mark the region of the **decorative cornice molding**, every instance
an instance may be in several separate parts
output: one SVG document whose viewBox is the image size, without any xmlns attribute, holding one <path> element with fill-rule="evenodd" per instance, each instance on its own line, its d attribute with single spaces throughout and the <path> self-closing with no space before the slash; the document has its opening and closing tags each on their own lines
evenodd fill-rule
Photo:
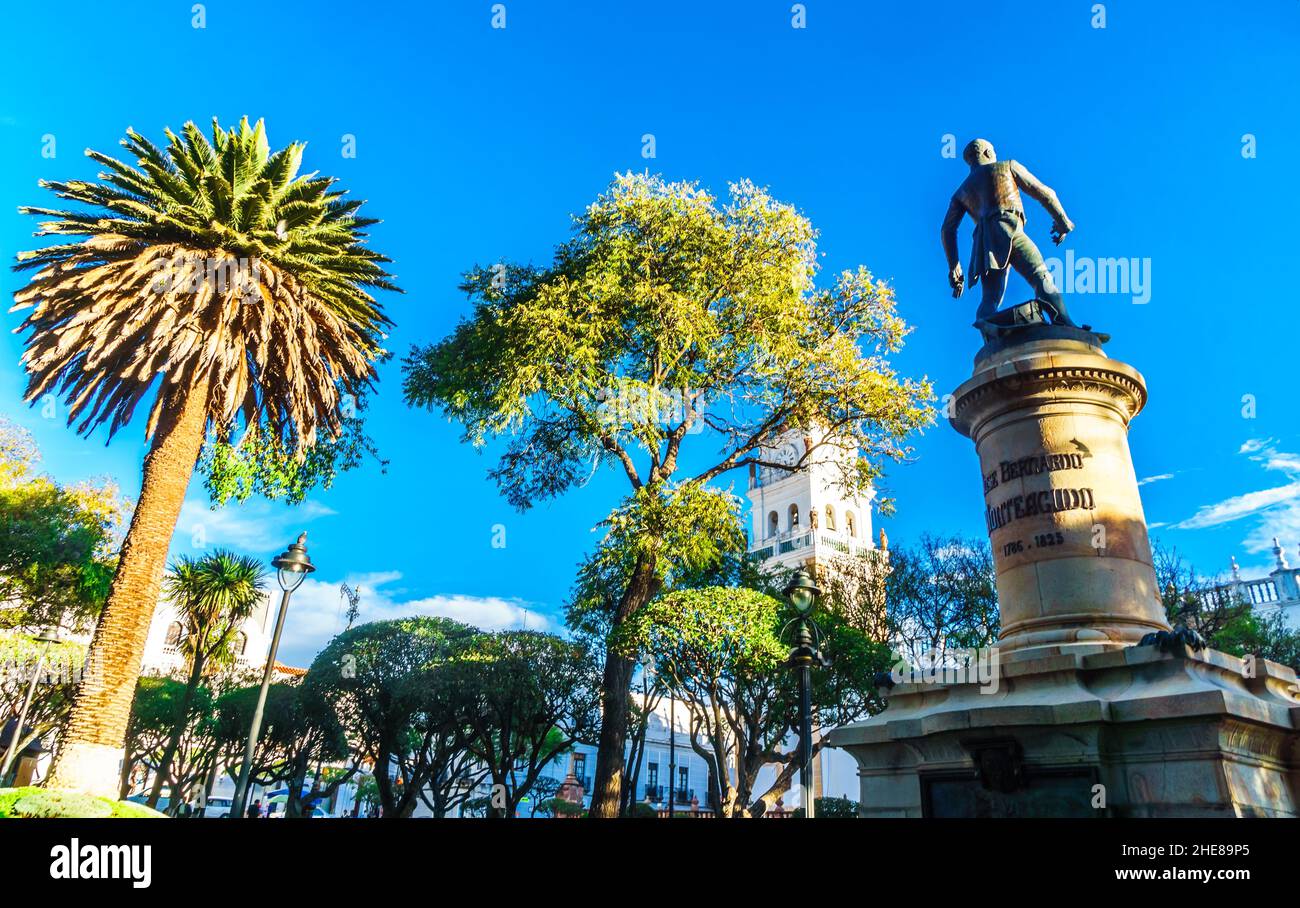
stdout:
<svg viewBox="0 0 1300 908">
<path fill-rule="evenodd" d="M 1012 370 L 1001 368 L 988 369 L 978 373 L 956 391 L 951 422 L 963 434 L 971 436 L 978 426 L 998 413 L 1020 408 L 1062 402 L 1061 397 L 1074 395 L 1091 403 L 1101 403 L 1117 410 L 1126 425 L 1146 404 L 1148 392 L 1136 372 L 1110 366 L 1057 362 L 1055 357 L 1044 357 L 1043 366 Z M 1115 362 L 1118 367 L 1124 364 L 1102 358 L 1101 363 Z"/>
</svg>

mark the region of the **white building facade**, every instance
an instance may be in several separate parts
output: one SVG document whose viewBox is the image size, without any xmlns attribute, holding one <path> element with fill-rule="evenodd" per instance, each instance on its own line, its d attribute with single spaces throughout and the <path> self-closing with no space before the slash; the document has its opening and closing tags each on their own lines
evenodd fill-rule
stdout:
<svg viewBox="0 0 1300 908">
<path fill-rule="evenodd" d="M 181 645 L 185 632 L 184 623 L 175 606 L 163 599 L 156 607 L 146 642 L 142 663 L 142 674 L 163 676 L 184 673 L 188 664 Z M 269 652 L 274 619 L 270 595 L 263 594 L 250 616 L 243 621 L 232 642 L 236 667 L 244 669 L 263 669 Z"/>
<path fill-rule="evenodd" d="M 1268 621 L 1280 614 L 1284 626 L 1292 630 L 1300 629 L 1300 567 L 1291 567 L 1279 540 L 1275 537 L 1273 541 L 1274 568 L 1266 577 L 1247 580 L 1242 578 L 1235 558 L 1231 560 L 1232 579 L 1227 583 L 1216 586 L 1211 593 L 1211 597 L 1228 597 L 1229 602 L 1248 602 L 1257 614 Z"/>
</svg>

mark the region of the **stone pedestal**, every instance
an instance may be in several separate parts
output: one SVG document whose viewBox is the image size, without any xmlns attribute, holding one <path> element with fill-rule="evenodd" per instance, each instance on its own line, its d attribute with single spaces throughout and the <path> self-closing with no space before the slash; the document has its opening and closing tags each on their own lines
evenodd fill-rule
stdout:
<svg viewBox="0 0 1300 908">
<path fill-rule="evenodd" d="M 1300 705 L 1295 697 L 1296 675 L 1291 669 L 1262 661 L 1249 668 L 1241 660 L 1208 649 L 1193 654 L 1178 646 L 1173 653 L 1146 645 L 1086 655 L 1074 653 L 1000 663 L 996 686 L 904 684 L 892 689 L 887 710 L 867 721 L 832 731 L 829 743 L 845 749 L 858 760 L 863 817 L 1100 817 L 1298 816 L 1300 744 L 1295 731 Z"/>
<path fill-rule="evenodd" d="M 1022 329 L 1022 343 L 987 345 L 977 358 L 973 376 L 954 392 L 951 422 L 958 431 L 974 440 L 981 465 L 987 527 L 995 561 L 1002 628 L 999 645 L 1005 657 L 1020 653 L 1092 652 L 1136 643 L 1149 632 L 1169 630 L 1157 589 L 1146 525 L 1127 439 L 1129 422 L 1146 403 L 1145 380 L 1132 366 L 1106 357 L 1089 332 L 1069 332 L 1078 337 L 1037 337 L 1051 328 Z"/>
<path fill-rule="evenodd" d="M 1300 802 L 1300 689 L 1292 669 L 1206 650 L 1195 652 L 1167 638 L 1161 646 L 1134 646 L 1147 634 L 1168 630 L 1156 584 L 1143 512 L 1127 440 L 1128 424 L 1146 403 L 1146 385 L 1137 370 L 1104 354 L 1095 334 L 1043 325 L 1023 329 L 980 350 L 972 377 L 953 393 L 951 424 L 974 441 L 980 459 L 986 522 L 995 561 L 1002 629 L 989 674 L 972 683 L 903 683 L 891 689 L 884 713 L 829 733 L 828 744 L 846 749 L 858 762 L 863 816 L 1296 816 Z"/>
</svg>

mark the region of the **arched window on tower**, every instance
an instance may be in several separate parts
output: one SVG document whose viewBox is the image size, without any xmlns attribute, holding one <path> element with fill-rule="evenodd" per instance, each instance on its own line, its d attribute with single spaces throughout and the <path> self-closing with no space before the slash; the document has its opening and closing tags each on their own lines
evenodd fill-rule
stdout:
<svg viewBox="0 0 1300 908">
<path fill-rule="evenodd" d="M 246 653 L 248 642 L 247 634 L 241 631 L 236 636 L 234 643 L 235 656 L 242 656 Z"/>
<path fill-rule="evenodd" d="M 164 645 L 170 647 L 175 647 L 179 646 L 182 638 L 183 630 L 181 623 L 173 621 L 168 627 L 165 638 Z"/>
<path fill-rule="evenodd" d="M 791 504 L 789 508 L 789 528 L 793 530 L 799 527 L 799 510 L 797 504 Z"/>
<path fill-rule="evenodd" d="M 835 515 L 833 507 L 828 504 L 825 508 L 826 529 L 830 531 L 836 531 Z"/>
<path fill-rule="evenodd" d="M 854 515 L 852 511 L 845 511 L 845 523 L 847 535 L 853 538 L 856 538 L 856 528 Z"/>
<path fill-rule="evenodd" d="M 779 534 L 779 514 L 775 511 L 771 511 L 768 517 L 768 526 L 767 537 L 775 536 Z"/>
</svg>

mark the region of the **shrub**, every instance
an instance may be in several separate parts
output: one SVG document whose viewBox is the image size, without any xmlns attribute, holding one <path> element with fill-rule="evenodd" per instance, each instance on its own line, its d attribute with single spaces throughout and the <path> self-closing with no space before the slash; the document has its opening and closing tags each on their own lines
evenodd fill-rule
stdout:
<svg viewBox="0 0 1300 908">
<path fill-rule="evenodd" d="M 554 817 L 573 817 L 582 816 L 583 810 L 581 803 L 576 804 L 563 798 L 556 797 L 547 800 L 539 807 L 540 811 Z"/>
<path fill-rule="evenodd" d="M 815 801 L 817 818 L 858 818 L 859 803 L 848 798 L 832 797 L 817 797 Z M 805 810 L 799 806 L 792 814 L 797 818 L 802 818 Z"/>
<path fill-rule="evenodd" d="M 143 805 L 71 791 L 50 790 L 30 786 L 14 789 L 0 789 L 0 818 L 159 818 L 165 815 Z"/>
<path fill-rule="evenodd" d="M 636 818 L 658 818 L 658 811 L 650 804 L 643 802 L 638 802 L 633 807 L 631 813 L 631 817 Z"/>
</svg>

